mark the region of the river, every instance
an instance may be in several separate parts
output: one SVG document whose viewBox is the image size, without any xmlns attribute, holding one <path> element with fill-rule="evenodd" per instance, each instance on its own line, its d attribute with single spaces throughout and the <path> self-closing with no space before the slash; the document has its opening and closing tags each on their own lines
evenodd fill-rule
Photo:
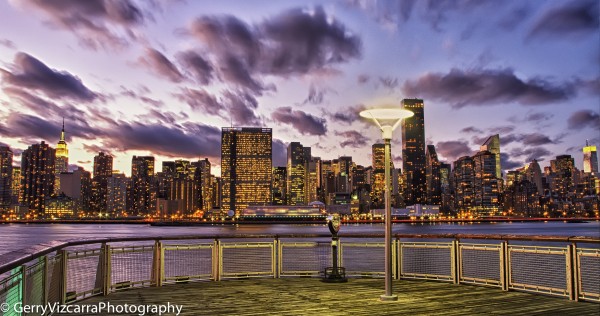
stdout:
<svg viewBox="0 0 600 316">
<path fill-rule="evenodd" d="M 326 225 L 291 225 L 283 224 L 261 225 L 227 225 L 176 227 L 159 227 L 141 224 L 0 224 L 0 254 L 24 248 L 51 240 L 63 240 L 77 238 L 93 238 L 127 236 L 164 236 L 202 234 L 224 234 L 228 233 L 245 234 L 274 234 L 297 233 L 329 233 Z M 556 222 L 515 222 L 481 223 L 399 223 L 393 225 L 393 233 L 422 234 L 446 234 L 450 233 L 471 234 L 507 234 L 573 236 L 585 236 L 600 237 L 600 220 L 578 223 Z M 369 233 L 384 232 L 384 224 L 353 224 L 341 226 L 340 233 Z"/>
</svg>

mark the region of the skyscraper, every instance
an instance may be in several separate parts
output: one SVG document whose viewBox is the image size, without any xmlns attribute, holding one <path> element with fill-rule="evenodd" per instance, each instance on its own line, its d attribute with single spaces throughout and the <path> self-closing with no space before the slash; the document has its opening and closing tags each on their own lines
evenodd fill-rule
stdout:
<svg viewBox="0 0 600 316">
<path fill-rule="evenodd" d="M 23 177 L 21 186 L 23 202 L 29 209 L 34 218 L 45 213 L 45 200 L 52 195 L 55 177 L 55 150 L 43 141 L 39 144 L 35 144 L 28 147 L 22 154 L 21 168 Z"/>
<path fill-rule="evenodd" d="M 68 151 L 67 144 L 65 140 L 64 118 L 63 122 L 60 138 L 55 151 L 55 183 L 54 187 L 55 191 L 55 195 L 59 193 L 58 191 L 60 187 L 60 179 L 59 175 L 63 172 L 68 172 Z"/>
<path fill-rule="evenodd" d="M 134 155 L 132 159 L 132 168 L 130 186 L 128 193 L 128 210 L 132 212 L 135 215 L 148 215 L 156 209 L 156 194 L 154 176 L 154 168 L 155 160 L 153 156 L 136 156 Z"/>
<path fill-rule="evenodd" d="M 101 152 L 94 157 L 93 175 L 92 184 L 92 191 L 91 208 L 93 212 L 99 213 L 106 212 L 107 206 L 107 202 L 108 178 L 112 176 L 113 160 L 113 156 Z"/>
<path fill-rule="evenodd" d="M 497 214 L 500 209 L 500 197 L 498 187 L 499 178 L 496 178 L 496 157 L 497 155 L 486 150 L 487 151 L 479 151 L 473 158 L 474 175 L 473 184 L 473 200 L 472 204 L 474 215 L 480 216 L 493 216 Z"/>
<path fill-rule="evenodd" d="M 130 179 L 123 173 L 113 173 L 107 180 L 107 197 L 106 202 L 107 206 L 106 211 L 111 217 L 115 217 L 123 215 L 126 211 L 126 205 L 127 185 Z"/>
<path fill-rule="evenodd" d="M 495 159 L 495 177 L 500 180 L 502 177 L 500 150 L 500 139 L 499 134 L 490 136 L 480 147 L 480 151 L 488 151 L 494 155 Z"/>
<path fill-rule="evenodd" d="M 402 120 L 401 126 L 402 128 L 402 150 L 403 168 L 406 181 L 405 199 L 406 205 L 425 204 L 426 200 L 426 183 L 425 152 L 425 135 L 424 112 L 424 104 L 422 99 L 404 99 L 402 102 L 402 108 L 414 112 L 413 116 Z"/>
<path fill-rule="evenodd" d="M 221 137 L 221 170 L 222 186 L 221 209 L 225 212 L 232 210 L 238 214 L 250 205 L 269 205 L 272 200 L 272 128 L 223 127 Z"/>
<path fill-rule="evenodd" d="M 287 205 L 286 193 L 287 189 L 287 167 L 273 167 L 273 179 L 272 192 L 273 198 L 272 205 Z"/>
<path fill-rule="evenodd" d="M 427 204 L 437 205 L 441 205 L 441 189 L 440 168 L 440 164 L 434 145 L 427 145 L 426 156 L 426 174 L 427 196 Z"/>
<path fill-rule="evenodd" d="M 583 171 L 587 173 L 592 173 L 597 174 L 598 172 L 598 161 L 597 150 L 596 146 L 591 146 L 589 145 L 587 139 L 586 141 L 586 145 L 583 149 Z"/>
<path fill-rule="evenodd" d="M 12 181 L 11 186 L 12 194 L 11 192 L 12 198 L 12 204 L 18 204 L 22 202 L 21 195 L 22 197 L 21 184 L 22 175 L 21 172 L 21 167 L 19 166 L 13 166 L 12 169 Z"/>
<path fill-rule="evenodd" d="M 65 195 L 73 200 L 74 206 L 77 211 L 88 211 L 90 206 L 91 190 L 92 183 L 90 172 L 86 171 L 80 166 L 78 169 L 72 172 L 63 172 L 59 175 L 60 181 L 59 180 L 60 187 L 58 192 Z"/>
<path fill-rule="evenodd" d="M 191 164 L 195 167 L 194 173 L 194 177 L 195 189 L 197 193 L 197 202 L 196 209 L 200 209 L 206 212 L 210 211 L 214 207 L 213 198 L 212 200 L 213 192 L 213 177 L 214 177 L 211 173 L 211 163 L 206 157 L 204 160 L 200 160 Z"/>
<path fill-rule="evenodd" d="M 288 196 L 287 200 L 289 205 L 305 205 L 307 187 L 306 182 L 306 154 L 301 143 L 297 142 L 292 142 L 288 145 L 287 152 L 287 192 Z"/>
<path fill-rule="evenodd" d="M 12 170 L 13 154 L 10 148 L 6 146 L 0 146 L 0 214 L 7 212 L 10 209 L 12 192 L 12 177 L 13 175 Z"/>
<path fill-rule="evenodd" d="M 372 144 L 372 166 L 371 189 L 371 197 L 372 207 L 377 208 L 381 208 L 384 204 L 385 182 L 385 165 L 384 161 L 385 157 L 385 149 L 384 144 Z"/>
<path fill-rule="evenodd" d="M 470 214 L 474 199 L 473 190 L 474 168 L 474 163 L 472 158 L 468 156 L 463 156 L 454 162 L 454 167 L 452 173 L 452 184 L 454 192 L 454 202 L 455 210 L 462 216 L 472 215 Z"/>
</svg>

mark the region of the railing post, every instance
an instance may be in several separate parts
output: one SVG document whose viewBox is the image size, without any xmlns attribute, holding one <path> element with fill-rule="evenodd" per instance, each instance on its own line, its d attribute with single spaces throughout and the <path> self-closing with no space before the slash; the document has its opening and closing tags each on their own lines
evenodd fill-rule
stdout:
<svg viewBox="0 0 600 316">
<path fill-rule="evenodd" d="M 214 243 L 213 254 L 212 263 L 213 261 L 213 266 L 214 280 L 216 281 L 220 281 L 220 274 L 221 272 L 220 268 L 221 262 L 220 245 L 220 241 L 219 239 L 215 239 Z"/>
<path fill-rule="evenodd" d="M 502 241 L 500 245 L 500 280 L 501 286 L 503 291 L 508 291 L 509 270 L 510 266 L 509 267 L 508 252 L 508 245 L 507 241 Z"/>
<path fill-rule="evenodd" d="M 27 265 L 24 264 L 19 267 L 20 274 L 21 276 L 20 280 L 21 288 L 21 300 L 22 306 L 28 305 L 27 304 L 27 298 L 26 300 L 27 294 L 27 287 L 26 283 L 27 279 Z"/>
<path fill-rule="evenodd" d="M 42 302 L 45 306 L 48 302 L 48 288 L 49 286 L 47 278 L 48 276 L 48 264 L 49 260 L 47 255 L 44 255 L 42 261 L 43 259 L 43 267 L 44 265 L 43 274 L 43 280 L 42 285 L 43 283 L 42 296 Z"/>
<path fill-rule="evenodd" d="M 67 268 L 68 254 L 67 250 L 63 249 L 59 251 L 60 255 L 60 282 L 59 286 L 60 292 L 60 302 L 61 304 L 65 304 L 66 300 L 67 284 Z"/>
<path fill-rule="evenodd" d="M 402 279 L 403 267 L 403 249 L 401 240 L 398 237 L 398 246 L 397 244 L 398 250 L 398 279 Z"/>
<path fill-rule="evenodd" d="M 576 244 L 572 243 L 567 246 L 566 270 L 567 272 L 567 286 L 569 293 L 569 299 L 571 300 L 578 301 L 578 288 L 577 265 L 577 255 Z"/>
<path fill-rule="evenodd" d="M 159 287 L 162 286 L 163 273 L 164 263 L 162 244 L 160 240 L 156 240 L 153 249 L 153 265 L 152 282 L 155 287 Z"/>
<path fill-rule="evenodd" d="M 393 243 L 392 253 L 393 263 L 394 279 L 398 280 L 399 278 L 400 280 L 399 269 L 399 239 L 397 236 Z"/>
<path fill-rule="evenodd" d="M 110 245 L 106 244 L 103 244 L 102 255 L 103 253 L 103 281 L 102 292 L 103 296 L 107 296 L 110 292 L 111 286 L 111 254 Z"/>
<path fill-rule="evenodd" d="M 275 278 L 279 278 L 279 274 L 278 265 L 277 266 L 278 259 L 281 255 L 281 253 L 279 253 L 279 240 L 277 236 L 276 236 L 274 240 L 272 255 L 272 269 L 274 277 Z"/>
<path fill-rule="evenodd" d="M 452 242 L 451 255 L 451 270 L 453 282 L 453 284 L 459 284 L 460 282 L 460 268 L 461 262 L 459 248 L 459 240 L 455 238 Z"/>
</svg>

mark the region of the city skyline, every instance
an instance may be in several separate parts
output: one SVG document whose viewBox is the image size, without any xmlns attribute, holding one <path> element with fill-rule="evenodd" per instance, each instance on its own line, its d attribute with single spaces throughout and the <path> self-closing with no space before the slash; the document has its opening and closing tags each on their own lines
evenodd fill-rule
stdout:
<svg viewBox="0 0 600 316">
<path fill-rule="evenodd" d="M 285 166 L 287 144 L 302 136 L 302 143 L 324 160 L 351 155 L 357 164 L 370 165 L 372 144 L 379 141 L 378 131 L 358 119 L 357 112 L 384 98 L 399 105 L 402 98 L 424 99 L 426 145 L 434 145 L 440 161 L 451 163 L 461 156 L 474 154 L 489 136 L 500 133 L 504 171 L 523 166 L 535 158 L 545 167 L 556 156 L 567 154 L 574 156 L 577 168 L 582 169 L 582 148 L 588 138 L 590 145 L 598 145 L 600 76 L 598 2 L 592 1 L 551 2 L 487 1 L 457 3 L 400 1 L 326 1 L 308 7 L 302 2 L 248 4 L 236 1 L 150 4 L 131 2 L 74 2 L 64 8 L 52 2 L 25 1 L 0 3 L 0 19 L 11 27 L 0 28 L 0 142 L 13 148 L 15 165 L 19 165 L 21 151 L 42 140 L 55 147 L 64 116 L 70 163 L 92 171 L 93 158 L 100 150 L 114 155 L 114 168 L 130 174 L 131 157 L 153 155 L 157 165 L 166 160 L 210 158 L 215 176 L 220 174 L 220 129 L 226 126 L 273 127 L 273 166 Z M 402 145 L 398 140 L 392 146 L 393 157 L 400 158 Z"/>
</svg>

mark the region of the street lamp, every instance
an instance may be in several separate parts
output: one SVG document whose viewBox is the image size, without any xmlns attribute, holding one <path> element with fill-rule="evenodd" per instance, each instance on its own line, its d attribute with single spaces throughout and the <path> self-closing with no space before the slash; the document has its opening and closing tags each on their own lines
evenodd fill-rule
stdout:
<svg viewBox="0 0 600 316">
<path fill-rule="evenodd" d="M 398 297 L 392 294 L 392 257 L 391 234 L 391 207 L 390 184 L 390 144 L 393 132 L 400 124 L 402 119 L 414 116 L 413 112 L 407 110 L 395 108 L 383 108 L 379 109 L 371 109 L 360 112 L 360 116 L 365 118 L 372 119 L 381 130 L 385 146 L 384 152 L 385 188 L 385 294 L 380 296 L 380 300 L 385 301 L 396 301 Z"/>
</svg>

